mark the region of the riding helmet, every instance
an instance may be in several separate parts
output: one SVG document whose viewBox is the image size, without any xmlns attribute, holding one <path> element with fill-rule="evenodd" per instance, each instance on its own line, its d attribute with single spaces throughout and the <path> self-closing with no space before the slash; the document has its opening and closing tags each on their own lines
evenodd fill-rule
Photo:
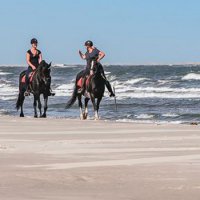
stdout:
<svg viewBox="0 0 200 200">
<path fill-rule="evenodd" d="M 89 46 L 92 47 L 93 46 L 93 42 L 89 40 L 88 39 L 85 43 L 85 46 Z"/>
<path fill-rule="evenodd" d="M 31 44 L 38 43 L 37 39 L 36 38 L 32 38 L 34 39 L 31 39 Z"/>
</svg>

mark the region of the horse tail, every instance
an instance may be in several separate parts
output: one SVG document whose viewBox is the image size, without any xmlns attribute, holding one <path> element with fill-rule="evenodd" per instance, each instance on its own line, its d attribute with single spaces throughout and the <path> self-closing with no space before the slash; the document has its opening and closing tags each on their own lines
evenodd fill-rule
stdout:
<svg viewBox="0 0 200 200">
<path fill-rule="evenodd" d="M 16 104 L 16 107 L 17 111 L 20 109 L 21 105 L 21 94 L 19 92 L 18 97 Z"/>
<path fill-rule="evenodd" d="M 22 91 L 22 88 L 21 79 L 24 74 L 25 76 L 25 72 L 27 71 L 24 71 L 20 73 L 19 80 L 19 91 L 18 98 L 16 104 L 16 108 L 18 111 L 21 106 L 22 104 L 22 93 L 21 95 Z"/>
<path fill-rule="evenodd" d="M 67 109 L 71 107 L 76 101 L 77 95 L 77 88 L 75 85 L 74 90 L 71 97 L 67 103 L 65 108 Z"/>
</svg>

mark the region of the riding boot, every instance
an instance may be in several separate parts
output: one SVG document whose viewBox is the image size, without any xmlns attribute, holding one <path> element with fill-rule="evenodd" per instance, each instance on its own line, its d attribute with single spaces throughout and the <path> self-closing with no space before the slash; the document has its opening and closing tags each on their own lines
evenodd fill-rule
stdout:
<svg viewBox="0 0 200 200">
<path fill-rule="evenodd" d="M 49 96 L 55 96 L 55 92 L 53 92 L 51 88 L 49 88 L 48 95 Z"/>
<path fill-rule="evenodd" d="M 30 95 L 29 84 L 29 75 L 30 73 L 29 68 L 26 72 L 25 77 L 25 89 L 24 96 L 29 96 Z"/>
<path fill-rule="evenodd" d="M 115 97 L 115 95 L 113 91 L 109 81 L 107 80 L 105 80 L 105 84 L 110 94 L 109 96 L 111 97 Z"/>
<path fill-rule="evenodd" d="M 107 90 L 108 90 L 110 94 L 108 95 L 111 97 L 115 97 L 115 95 L 113 91 L 110 83 L 105 76 L 105 74 L 103 73 L 101 74 L 105 82 L 105 84 L 107 88 Z"/>
<path fill-rule="evenodd" d="M 29 96 L 30 95 L 29 84 L 29 80 L 26 79 L 25 88 L 24 96 Z"/>
</svg>

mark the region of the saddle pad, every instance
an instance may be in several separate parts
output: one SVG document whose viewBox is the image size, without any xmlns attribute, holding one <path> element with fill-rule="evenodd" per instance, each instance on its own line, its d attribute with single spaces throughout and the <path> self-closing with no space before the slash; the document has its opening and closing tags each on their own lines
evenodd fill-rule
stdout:
<svg viewBox="0 0 200 200">
<path fill-rule="evenodd" d="M 29 75 L 29 83 L 31 83 L 33 79 L 33 77 L 35 73 L 36 72 L 31 72 Z M 26 78 L 26 75 L 23 75 L 21 79 L 22 84 L 23 83 L 27 82 L 24 80 L 26 80 L 25 76 Z"/>
<path fill-rule="evenodd" d="M 77 85 L 80 89 L 82 86 L 82 84 L 83 78 L 81 78 L 77 81 Z M 92 76 L 89 76 L 86 80 L 86 88 L 88 86 Z"/>
</svg>

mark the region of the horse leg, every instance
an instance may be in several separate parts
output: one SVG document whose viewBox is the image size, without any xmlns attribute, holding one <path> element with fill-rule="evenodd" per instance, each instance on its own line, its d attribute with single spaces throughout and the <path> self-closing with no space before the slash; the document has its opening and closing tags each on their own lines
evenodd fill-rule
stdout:
<svg viewBox="0 0 200 200">
<path fill-rule="evenodd" d="M 84 119 L 87 119 L 88 113 L 88 109 L 87 105 L 88 107 L 89 98 L 86 97 L 85 100 L 85 109 L 83 115 Z"/>
<path fill-rule="evenodd" d="M 42 117 L 42 110 L 41 112 L 42 107 L 41 100 L 40 101 L 40 96 L 38 96 L 38 108 L 40 113 L 40 117 Z"/>
<path fill-rule="evenodd" d="M 95 115 L 96 119 L 99 119 L 99 115 L 98 115 L 100 103 L 102 99 L 102 98 L 103 97 L 97 99 L 97 101 L 96 110 L 97 108 Z"/>
<path fill-rule="evenodd" d="M 97 107 L 95 102 L 95 98 L 91 95 L 91 99 L 93 106 L 93 110 L 94 108 L 95 115 L 94 119 L 96 120 L 100 119 L 98 117 Z"/>
<path fill-rule="evenodd" d="M 44 112 L 42 116 L 44 118 L 46 118 L 46 112 L 48 108 L 48 103 L 47 105 L 48 100 L 48 96 L 44 95 Z"/>
<path fill-rule="evenodd" d="M 80 110 L 80 119 L 83 120 L 84 119 L 83 114 L 82 106 L 82 102 L 81 98 L 82 100 L 82 95 L 80 95 L 82 94 L 78 95 L 79 106 Z"/>
<path fill-rule="evenodd" d="M 37 118 L 38 117 L 37 112 L 37 100 L 38 98 L 35 94 L 34 97 L 34 101 L 33 105 L 34 109 L 34 117 Z"/>
<path fill-rule="evenodd" d="M 18 98 L 16 104 L 16 109 L 19 110 L 20 108 L 20 117 L 24 117 L 23 108 L 23 103 L 25 98 L 24 95 L 23 86 L 20 82 L 19 87 L 19 91 Z"/>
<path fill-rule="evenodd" d="M 21 102 L 21 108 L 20 117 L 24 117 L 23 108 L 24 98 L 25 100 L 24 94 L 22 94 L 24 95 L 20 94 Z"/>
</svg>

